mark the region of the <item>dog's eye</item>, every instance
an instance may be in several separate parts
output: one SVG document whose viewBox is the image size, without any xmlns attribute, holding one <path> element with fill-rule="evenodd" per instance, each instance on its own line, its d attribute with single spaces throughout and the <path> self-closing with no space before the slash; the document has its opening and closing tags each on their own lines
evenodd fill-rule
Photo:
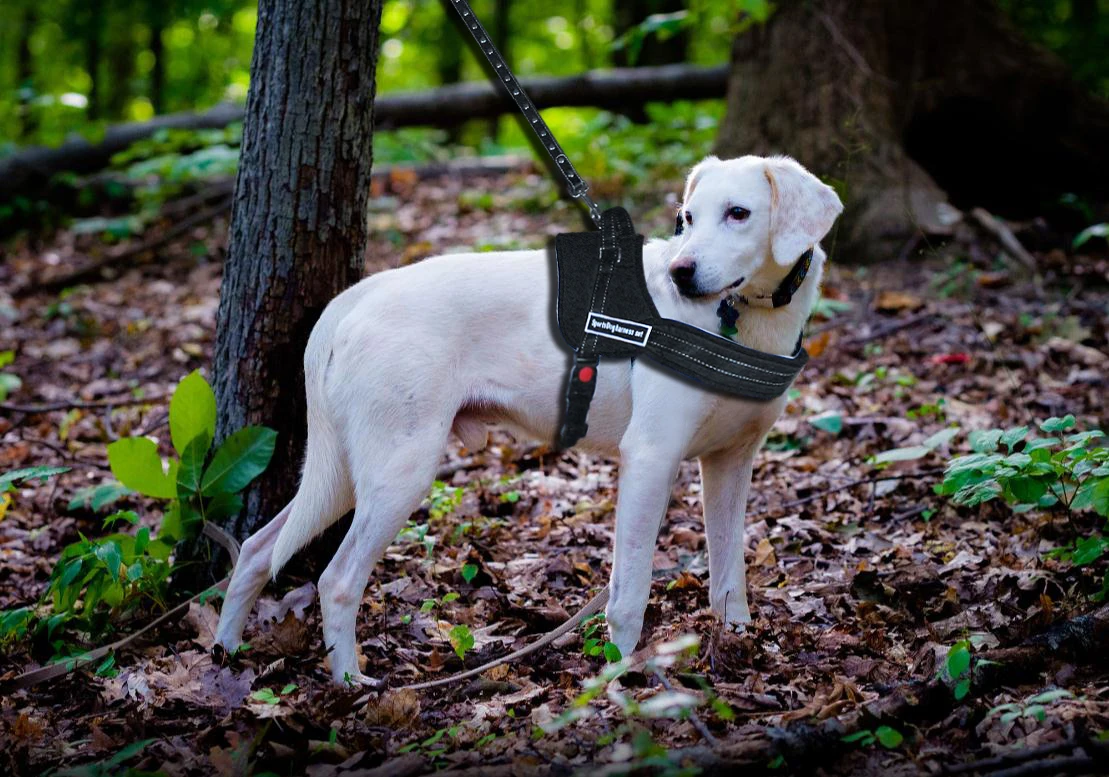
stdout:
<svg viewBox="0 0 1109 777">
<path fill-rule="evenodd" d="M 692 225 L 693 221 L 692 215 L 690 211 L 686 210 L 684 213 L 685 219 L 687 224 Z"/>
<path fill-rule="evenodd" d="M 748 209 L 738 206 L 734 206 L 726 210 L 725 217 L 737 221 L 744 221 L 750 216 L 750 212 Z"/>
</svg>

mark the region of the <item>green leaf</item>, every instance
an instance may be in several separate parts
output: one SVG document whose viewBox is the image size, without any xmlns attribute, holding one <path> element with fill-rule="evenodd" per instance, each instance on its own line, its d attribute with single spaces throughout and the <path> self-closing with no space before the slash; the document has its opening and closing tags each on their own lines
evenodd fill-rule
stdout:
<svg viewBox="0 0 1109 777">
<path fill-rule="evenodd" d="M 79 489 L 73 496 L 68 504 L 68 510 L 89 509 L 98 512 L 111 506 L 125 497 L 135 492 L 114 480 L 100 485 Z"/>
<path fill-rule="evenodd" d="M 1041 430 L 1048 433 L 1055 433 L 1067 430 L 1075 426 L 1076 420 L 1074 415 L 1069 414 L 1061 418 L 1057 417 L 1052 417 L 1043 422 L 1039 425 Z"/>
<path fill-rule="evenodd" d="M 845 743 L 858 743 L 862 746 L 868 746 L 874 742 L 874 734 L 868 730 L 860 730 L 848 735 L 841 737 L 841 741 Z"/>
<path fill-rule="evenodd" d="M 462 566 L 460 573 L 466 583 L 470 583 L 476 576 L 478 574 L 479 568 L 476 564 L 471 563 L 467 563 Z"/>
<path fill-rule="evenodd" d="M 990 453 L 996 450 L 1003 433 L 1001 429 L 992 429 L 990 430 L 977 430 L 971 431 L 968 435 L 968 441 L 974 451 L 978 453 Z"/>
<path fill-rule="evenodd" d="M 114 476 L 125 486 L 147 496 L 168 499 L 176 497 L 176 462 L 172 463 L 168 475 L 163 469 L 162 460 L 158 454 L 157 445 L 150 439 L 143 437 L 134 437 L 117 440 L 108 446 L 109 463 Z"/>
<path fill-rule="evenodd" d="M 280 703 L 280 699 L 271 688 L 263 688 L 252 693 L 250 698 L 256 701 L 271 705 L 276 705 Z"/>
<path fill-rule="evenodd" d="M 184 495 L 196 494 L 200 489 L 200 485 L 206 455 L 212 440 L 206 431 L 201 433 L 187 444 L 181 454 L 181 461 L 177 476 L 178 491 Z"/>
<path fill-rule="evenodd" d="M 607 663 L 615 663 L 622 660 L 622 655 L 618 646 L 611 642 L 604 642 L 603 652 Z"/>
<path fill-rule="evenodd" d="M 109 541 L 104 541 L 97 545 L 95 553 L 96 558 L 103 562 L 114 579 L 118 578 L 122 561 L 122 555 L 120 547 L 117 542 Z"/>
<path fill-rule="evenodd" d="M 953 695 L 956 700 L 961 700 L 967 696 L 969 692 L 971 683 L 970 679 L 964 679 L 956 684 L 954 688 Z"/>
<path fill-rule="evenodd" d="M 202 495 L 209 496 L 222 493 L 234 493 L 242 490 L 268 466 L 273 454 L 277 435 L 274 430 L 259 426 L 250 426 L 233 433 L 220 446 L 204 474 L 201 486 Z"/>
<path fill-rule="evenodd" d="M 69 467 L 34 466 L 32 467 L 13 470 L 0 474 L 0 493 L 6 492 L 17 482 L 37 479 L 44 482 L 48 478 L 70 471 Z"/>
<path fill-rule="evenodd" d="M 1003 433 L 1000 438 L 1000 442 L 1010 450 L 1026 436 L 1029 430 L 1027 426 L 1020 426 L 1008 430 Z"/>
<path fill-rule="evenodd" d="M 1080 232 L 1074 239 L 1072 245 L 1072 249 L 1077 249 L 1094 237 L 1109 238 L 1109 223 L 1099 223 L 1090 226 Z"/>
<path fill-rule="evenodd" d="M 1028 698 L 1027 702 L 1031 704 L 1047 704 L 1064 699 L 1074 698 L 1074 696 L 1070 691 L 1063 689 L 1052 689 L 1054 690 L 1045 691 Z"/>
<path fill-rule="evenodd" d="M 834 435 L 839 435 L 843 428 L 843 419 L 841 414 L 837 412 L 830 412 L 810 419 L 809 423 L 816 428 Z"/>
<path fill-rule="evenodd" d="M 207 501 L 205 508 L 205 516 L 206 520 L 217 523 L 224 523 L 229 519 L 237 515 L 243 509 L 244 503 L 240 494 L 218 494 Z"/>
<path fill-rule="evenodd" d="M 209 444 L 215 435 L 216 415 L 216 399 L 209 384 L 198 371 L 194 371 L 180 381 L 171 399 L 169 409 L 169 420 L 172 442 L 176 451 L 183 456 L 186 447 L 202 434 L 206 434 Z M 201 457 L 208 452 L 206 447 L 201 453 Z"/>
<path fill-rule="evenodd" d="M 970 654 L 969 647 L 966 641 L 960 641 L 950 648 L 947 655 L 946 667 L 950 678 L 957 681 L 970 667 L 971 658 Z"/>
<path fill-rule="evenodd" d="M 879 743 L 884 747 L 888 749 L 894 749 L 900 746 L 904 742 L 904 737 L 897 729 L 885 725 L 877 727 L 874 732 Z"/>
<path fill-rule="evenodd" d="M 464 659 L 465 653 L 472 649 L 475 644 L 475 639 L 470 630 L 465 624 L 460 624 L 455 626 L 449 631 L 448 636 L 453 649 L 460 659 Z"/>
<path fill-rule="evenodd" d="M 1037 479 L 1026 477 L 1017 477 L 1009 480 L 1007 485 L 1010 492 L 1017 502 L 1035 504 L 1048 490 L 1047 484 L 1043 481 Z"/>
<path fill-rule="evenodd" d="M 1084 566 L 1098 560 L 1109 551 L 1109 538 L 1099 535 L 1095 535 L 1077 541 L 1072 559 L 1075 566 Z"/>
</svg>

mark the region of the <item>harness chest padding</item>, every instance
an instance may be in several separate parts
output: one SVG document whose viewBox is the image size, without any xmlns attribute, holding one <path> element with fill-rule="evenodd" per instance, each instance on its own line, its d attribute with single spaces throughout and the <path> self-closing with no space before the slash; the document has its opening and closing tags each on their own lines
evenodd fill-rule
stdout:
<svg viewBox="0 0 1109 777">
<path fill-rule="evenodd" d="M 635 233 L 629 215 L 620 207 L 603 212 L 601 232 L 562 234 L 554 240 L 558 282 L 557 319 L 560 332 L 575 354 L 567 388 L 567 412 L 559 443 L 568 448 L 586 433 L 588 407 L 594 392 L 599 358 L 646 356 L 669 369 L 701 383 L 706 389 L 763 402 L 783 395 L 809 358 L 800 344 L 789 358 L 752 349 L 719 335 L 659 315 L 646 286 L 642 260 L 643 238 Z"/>
</svg>

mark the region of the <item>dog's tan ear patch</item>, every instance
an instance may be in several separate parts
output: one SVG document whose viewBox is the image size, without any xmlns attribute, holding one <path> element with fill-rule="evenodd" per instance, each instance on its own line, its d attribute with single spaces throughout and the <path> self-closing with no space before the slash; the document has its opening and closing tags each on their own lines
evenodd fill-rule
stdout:
<svg viewBox="0 0 1109 777">
<path fill-rule="evenodd" d="M 828 232 L 844 208 L 836 192 L 790 157 L 775 157 L 767 159 L 765 172 L 771 191 L 770 241 L 773 258 L 779 265 L 790 266 L 807 250 L 819 242 Z"/>
<path fill-rule="evenodd" d="M 713 155 L 709 155 L 693 167 L 688 175 L 683 196 L 683 203 L 688 203 L 693 193 L 696 186 L 705 172 L 711 167 L 720 163 L 719 158 Z"/>
</svg>

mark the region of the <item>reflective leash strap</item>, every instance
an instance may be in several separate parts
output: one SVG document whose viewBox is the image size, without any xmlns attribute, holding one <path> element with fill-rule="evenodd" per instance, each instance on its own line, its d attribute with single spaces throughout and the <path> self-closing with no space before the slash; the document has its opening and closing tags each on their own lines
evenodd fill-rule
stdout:
<svg viewBox="0 0 1109 777">
<path fill-rule="evenodd" d="M 554 162 L 556 168 L 565 180 L 568 193 L 575 199 L 581 199 L 588 207 L 591 219 L 597 227 L 601 227 L 601 212 L 598 206 L 588 194 L 589 186 L 578 173 L 554 137 L 549 128 L 493 43 L 485 29 L 476 16 L 467 0 L 445 0 L 449 5 L 453 6 L 490 64 L 497 79 L 513 99 L 545 150 Z"/>
</svg>

